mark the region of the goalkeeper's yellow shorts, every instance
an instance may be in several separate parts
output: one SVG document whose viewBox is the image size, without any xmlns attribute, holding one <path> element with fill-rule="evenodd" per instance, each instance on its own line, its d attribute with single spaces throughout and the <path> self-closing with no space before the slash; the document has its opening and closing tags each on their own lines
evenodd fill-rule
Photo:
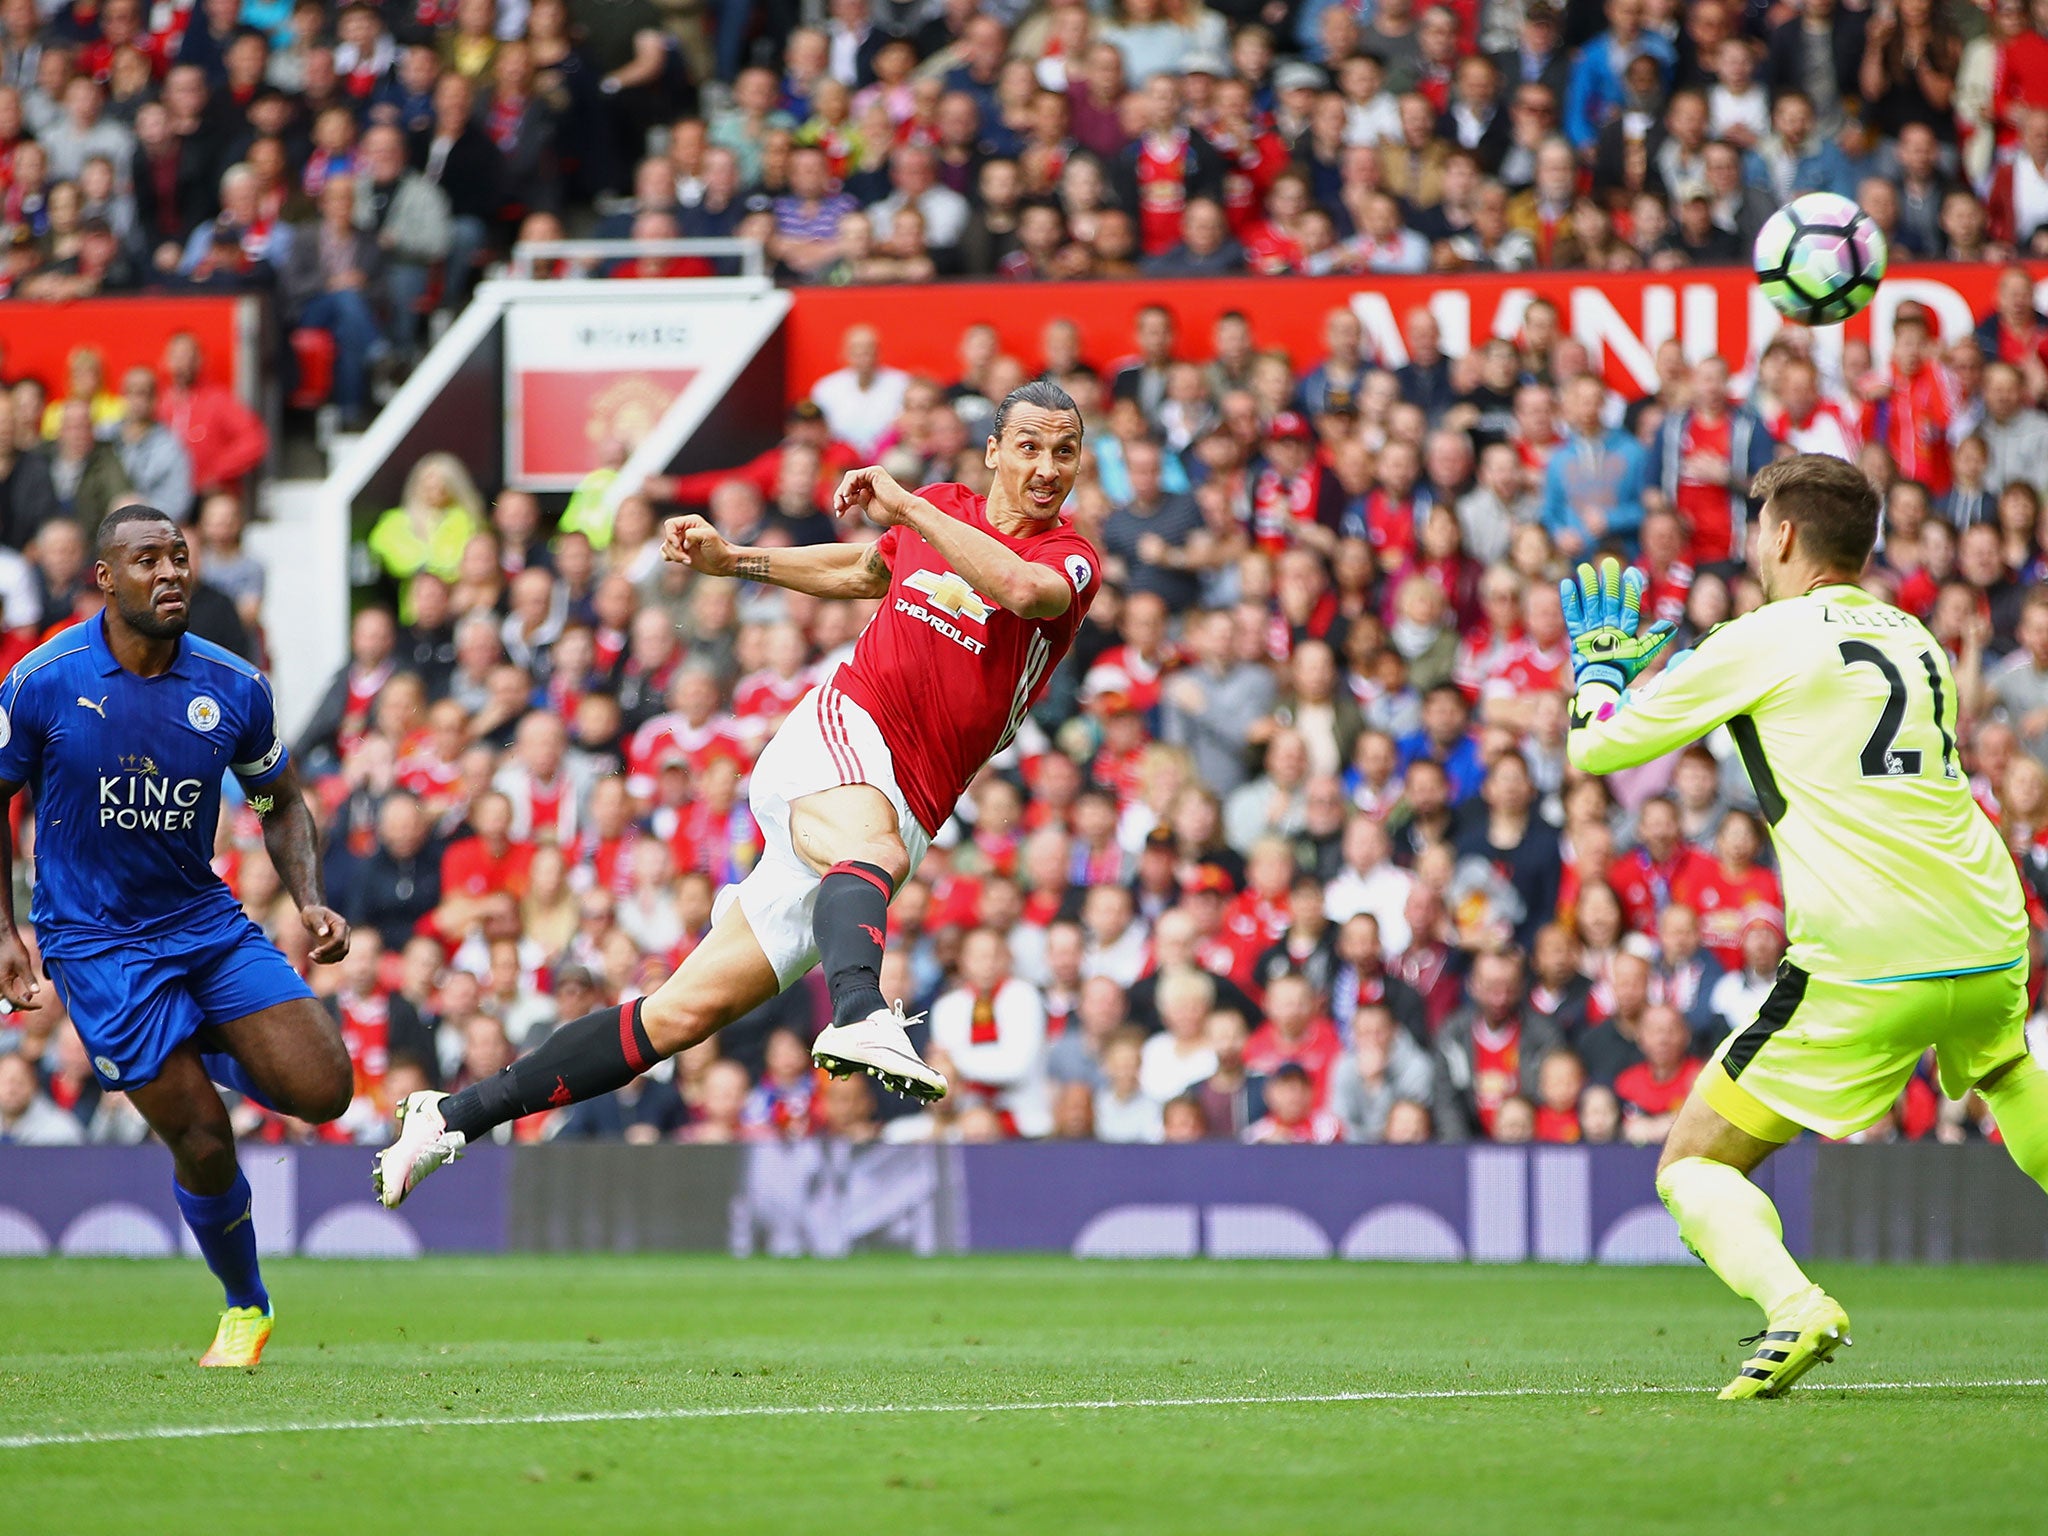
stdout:
<svg viewBox="0 0 2048 1536">
<path fill-rule="evenodd" d="M 1943 1093 L 1958 1098 L 1992 1071 L 2026 1054 L 2026 964 L 1959 975 L 1868 983 L 1818 980 L 1787 960 L 1753 1023 L 1725 1038 L 1699 1082 L 1708 1105 L 1740 1130 L 1765 1142 L 1788 1142 L 1803 1128 L 1836 1139 L 1873 1125 L 1890 1111 L 1926 1050 L 1934 1048 Z"/>
</svg>

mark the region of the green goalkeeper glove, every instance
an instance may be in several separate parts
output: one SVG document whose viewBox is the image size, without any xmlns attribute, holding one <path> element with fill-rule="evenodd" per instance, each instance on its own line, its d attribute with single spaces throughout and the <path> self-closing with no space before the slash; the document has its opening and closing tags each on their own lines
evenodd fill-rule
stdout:
<svg viewBox="0 0 2048 1536">
<path fill-rule="evenodd" d="M 1597 574 L 1590 564 L 1579 565 L 1577 582 L 1568 578 L 1559 583 L 1566 628 L 1571 641 L 1575 686 L 1601 681 L 1620 693 L 1643 672 L 1673 637 L 1674 624 L 1660 620 L 1639 636 L 1637 632 L 1646 578 L 1634 567 L 1624 572 L 1616 560 L 1608 559 Z"/>
</svg>

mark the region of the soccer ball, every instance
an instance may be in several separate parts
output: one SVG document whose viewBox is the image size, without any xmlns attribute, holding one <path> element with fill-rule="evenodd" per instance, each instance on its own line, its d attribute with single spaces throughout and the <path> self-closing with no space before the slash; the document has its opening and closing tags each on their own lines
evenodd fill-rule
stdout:
<svg viewBox="0 0 2048 1536">
<path fill-rule="evenodd" d="M 1787 318 L 1809 326 L 1839 324 L 1864 308 L 1874 295 L 1888 265 L 1887 241 L 1872 219 L 1852 200 L 1833 193 L 1810 193 L 1798 197 L 1772 215 L 1760 229 L 1753 251 L 1754 268 L 1766 298 Z"/>
</svg>

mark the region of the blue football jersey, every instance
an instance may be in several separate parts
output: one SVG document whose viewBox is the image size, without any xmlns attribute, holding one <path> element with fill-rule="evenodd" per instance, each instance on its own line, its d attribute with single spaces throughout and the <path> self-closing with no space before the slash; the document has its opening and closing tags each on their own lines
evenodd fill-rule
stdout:
<svg viewBox="0 0 2048 1536">
<path fill-rule="evenodd" d="M 235 899 L 211 867 L 223 773 L 230 768 L 253 791 L 278 778 L 290 761 L 277 732 L 270 686 L 256 669 L 217 645 L 186 635 L 170 670 L 148 679 L 123 669 L 109 648 L 101 615 L 52 637 L 18 663 L 0 686 L 0 780 L 31 787 L 36 817 L 36 877 L 30 913 L 44 953 L 59 957 L 98 954 L 130 940 L 164 937 L 192 920 L 234 912 Z"/>
</svg>

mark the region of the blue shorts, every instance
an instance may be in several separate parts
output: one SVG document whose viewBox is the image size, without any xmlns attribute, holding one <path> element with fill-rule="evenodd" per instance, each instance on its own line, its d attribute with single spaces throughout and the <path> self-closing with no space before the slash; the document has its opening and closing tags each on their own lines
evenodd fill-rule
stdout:
<svg viewBox="0 0 2048 1536">
<path fill-rule="evenodd" d="M 45 960 L 102 1085 L 127 1091 L 156 1079 L 170 1053 L 204 1026 L 228 1023 L 283 1002 L 313 998 L 309 988 L 261 928 L 237 910 L 168 937 L 134 942 L 95 956 Z"/>
</svg>

